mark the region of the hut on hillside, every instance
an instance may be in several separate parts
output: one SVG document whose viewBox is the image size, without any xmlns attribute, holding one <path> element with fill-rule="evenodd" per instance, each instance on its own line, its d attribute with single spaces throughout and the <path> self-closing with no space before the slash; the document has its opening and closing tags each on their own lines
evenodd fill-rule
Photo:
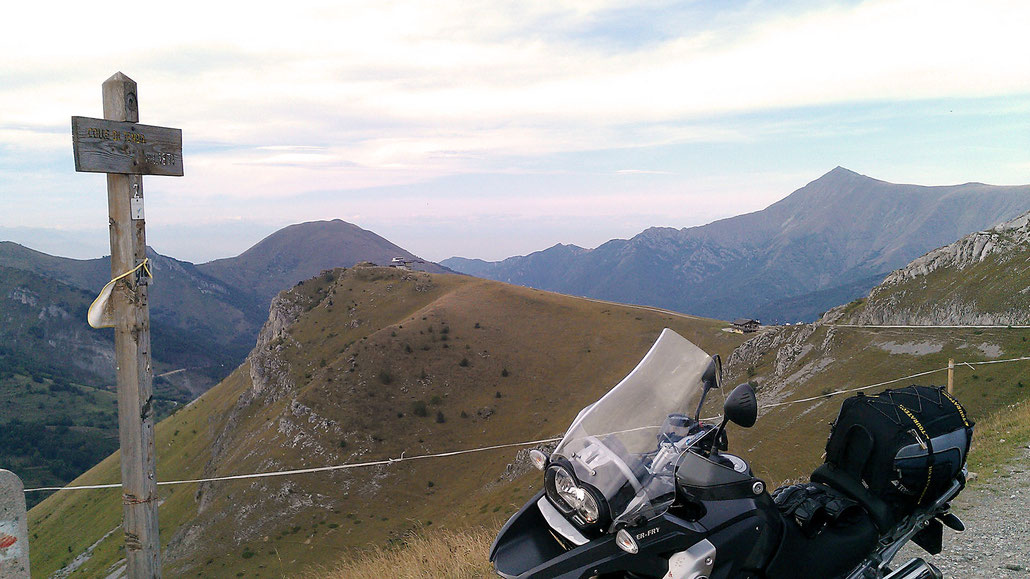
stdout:
<svg viewBox="0 0 1030 579">
<path fill-rule="evenodd" d="M 760 326 L 760 321 L 753 319 L 739 318 L 733 321 L 733 330 L 742 333 L 751 333 L 757 331 Z"/>
</svg>

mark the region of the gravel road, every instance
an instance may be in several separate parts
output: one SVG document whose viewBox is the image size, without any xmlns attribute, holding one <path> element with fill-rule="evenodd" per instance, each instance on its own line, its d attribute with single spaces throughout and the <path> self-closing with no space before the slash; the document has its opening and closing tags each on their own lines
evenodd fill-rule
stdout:
<svg viewBox="0 0 1030 579">
<path fill-rule="evenodd" d="M 895 566 L 917 556 L 928 559 L 940 569 L 946 578 L 1030 578 L 1030 503 L 1030 449 L 1023 449 L 1022 454 L 1003 468 L 989 482 L 966 488 L 953 505 L 953 511 L 965 522 L 966 532 L 958 533 L 945 528 L 943 553 L 931 557 L 911 543 L 903 549 L 895 559 Z"/>
</svg>

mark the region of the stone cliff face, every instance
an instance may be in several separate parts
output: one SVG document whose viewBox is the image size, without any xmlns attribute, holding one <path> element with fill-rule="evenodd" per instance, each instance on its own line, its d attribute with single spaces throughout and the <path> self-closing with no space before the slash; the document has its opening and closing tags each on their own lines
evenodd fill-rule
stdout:
<svg viewBox="0 0 1030 579">
<path fill-rule="evenodd" d="M 204 468 L 204 477 L 215 477 L 226 474 L 226 464 L 248 464 L 259 459 L 259 453 L 254 449 L 255 441 L 272 438 L 284 449 L 280 454 L 265 453 L 251 469 L 266 471 L 282 470 L 286 457 L 293 452 L 326 464 L 343 461 L 339 448 L 331 448 L 327 440 L 339 441 L 345 433 L 338 422 L 321 415 L 298 399 L 300 388 L 295 377 L 296 371 L 286 352 L 302 346 L 291 334 L 291 329 L 309 309 L 292 289 L 275 296 L 270 304 L 268 318 L 258 335 L 255 346 L 244 364 L 244 369 L 249 369 L 249 387 L 245 389 L 219 425 Z M 231 513 L 219 509 L 219 497 L 225 494 L 225 482 L 208 482 L 200 484 L 196 493 L 196 518 L 175 533 L 165 553 L 166 560 L 173 565 L 188 564 L 213 527 L 232 520 L 234 542 L 238 544 L 269 532 L 269 527 L 277 520 L 290 517 L 303 509 L 316 505 L 328 511 L 336 505 L 334 497 L 300 491 L 295 480 L 283 478 L 262 480 L 251 484 L 251 490 L 264 497 L 261 503 L 249 503 Z M 276 405 L 283 409 L 274 419 L 255 427 L 254 415 Z M 345 492 L 350 484 L 342 480 L 340 487 Z"/>
<path fill-rule="evenodd" d="M 946 268 L 961 270 L 984 261 L 994 255 L 1025 248 L 1030 244 L 1030 212 L 1015 219 L 986 230 L 973 233 L 952 244 L 932 251 L 918 258 L 905 267 L 894 272 L 888 276 L 880 287 L 873 290 L 873 295 L 885 288 L 922 276 L 927 275 L 939 269 Z"/>
<path fill-rule="evenodd" d="M 973 233 L 950 245 L 931 251 L 891 274 L 871 292 L 865 303 L 834 308 L 823 317 L 823 323 L 850 323 L 867 325 L 1030 325 L 1030 280 L 1027 276 L 1030 256 L 1030 212 L 1015 219 L 986 230 Z"/>
</svg>

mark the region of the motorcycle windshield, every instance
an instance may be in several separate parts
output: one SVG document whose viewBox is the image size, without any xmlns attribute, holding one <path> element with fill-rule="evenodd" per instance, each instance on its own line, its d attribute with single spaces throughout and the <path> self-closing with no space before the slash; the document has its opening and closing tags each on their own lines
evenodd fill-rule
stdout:
<svg viewBox="0 0 1030 579">
<path fill-rule="evenodd" d="M 665 329 L 643 359 L 627 376 L 600 399 L 580 412 L 553 453 L 568 460 L 572 465 L 579 480 L 596 488 L 607 500 L 612 518 L 611 531 L 621 522 L 631 522 L 642 516 L 649 518 L 662 514 L 675 499 L 675 460 L 692 442 L 684 431 L 670 437 L 668 422 L 670 415 L 694 415 L 703 391 L 702 377 L 709 365 L 714 363 L 708 354 L 670 329 Z"/>
</svg>

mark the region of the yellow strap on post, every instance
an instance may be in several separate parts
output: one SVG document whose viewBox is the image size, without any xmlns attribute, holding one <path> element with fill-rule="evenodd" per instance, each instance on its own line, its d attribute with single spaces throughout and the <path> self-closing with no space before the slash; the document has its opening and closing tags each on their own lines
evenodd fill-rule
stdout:
<svg viewBox="0 0 1030 579">
<path fill-rule="evenodd" d="M 87 319 L 91 327 L 98 329 L 108 327 L 114 327 L 115 323 L 109 299 L 115 283 L 124 278 L 142 270 L 145 276 L 152 279 L 153 277 L 151 269 L 149 265 L 149 258 L 145 258 L 142 262 L 134 268 L 112 279 L 104 286 L 95 300 L 93 301 L 88 310 Z"/>
</svg>

